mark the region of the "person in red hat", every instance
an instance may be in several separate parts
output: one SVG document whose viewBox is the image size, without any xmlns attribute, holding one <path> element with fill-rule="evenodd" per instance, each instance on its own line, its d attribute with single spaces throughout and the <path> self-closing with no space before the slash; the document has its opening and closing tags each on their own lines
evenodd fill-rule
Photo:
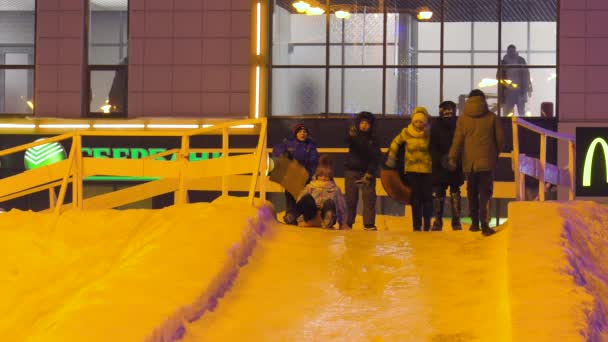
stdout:
<svg viewBox="0 0 608 342">
<path fill-rule="evenodd" d="M 297 161 L 307 170 L 309 177 L 308 182 L 314 174 L 319 160 L 319 154 L 316 147 L 316 144 L 309 135 L 308 129 L 301 123 L 297 123 L 292 130 L 292 135 L 286 138 L 280 143 L 273 147 L 272 156 L 276 158 L 283 156 Z M 292 195 L 287 191 L 285 192 L 286 206 L 286 213 L 283 219 L 286 224 L 297 225 L 295 210 L 296 201 Z"/>
</svg>

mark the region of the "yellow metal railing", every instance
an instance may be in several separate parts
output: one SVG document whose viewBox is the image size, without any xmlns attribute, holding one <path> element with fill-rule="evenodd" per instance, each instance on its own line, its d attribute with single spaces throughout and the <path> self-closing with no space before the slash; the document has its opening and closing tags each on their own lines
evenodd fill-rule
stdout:
<svg viewBox="0 0 608 342">
<path fill-rule="evenodd" d="M 267 192 L 279 192 L 284 190 L 278 184 L 270 182 L 266 176 L 266 157 L 269 153 L 267 146 L 267 119 L 248 119 L 237 121 L 218 123 L 205 128 L 177 131 L 121 130 L 78 130 L 0 151 L 0 157 L 24 151 L 32 147 L 55 142 L 71 143 L 68 159 L 50 165 L 31 170 L 0 180 L 0 202 L 47 190 L 49 194 L 49 208 L 57 213 L 67 205 L 81 209 L 114 208 L 163 194 L 173 192 L 176 204 L 188 203 L 188 190 L 219 190 L 225 196 L 231 191 L 248 191 L 248 199 L 252 204 L 256 191 L 264 199 Z M 572 137 L 543 129 L 514 117 L 513 122 L 513 153 L 501 153 L 502 158 L 511 158 L 516 182 L 495 182 L 494 197 L 523 199 L 523 179 L 526 175 L 538 178 L 543 186 L 539 196 L 544 201 L 544 183 L 546 182 L 569 187 L 570 197 L 573 198 L 573 167 L 574 141 Z M 180 147 L 161 152 L 142 159 L 103 159 L 82 157 L 82 138 L 92 136 L 115 137 L 177 137 L 181 139 Z M 83 179 L 94 175 L 144 177 L 157 179 L 123 189 L 83 199 Z M 559 170 L 554 166 L 546 163 L 546 137 L 568 140 L 569 147 L 569 170 Z M 533 162 L 531 157 L 520 155 L 517 133 L 520 126 L 541 134 L 541 159 Z M 198 135 L 221 135 L 221 148 L 190 148 L 190 138 Z M 256 148 L 230 148 L 230 136 L 244 134 L 258 136 Z M 193 152 L 221 152 L 221 158 L 189 162 L 187 156 Z M 320 153 L 347 153 L 347 148 L 319 148 Z M 72 203 L 64 204 L 69 183 L 72 185 Z M 381 184 L 376 182 L 378 196 L 387 196 Z M 157 159 L 174 154 L 178 157 L 170 161 Z M 344 178 L 335 178 L 338 186 L 344 188 Z M 462 186 L 463 196 L 466 196 L 466 186 Z"/>
<path fill-rule="evenodd" d="M 574 200 L 574 188 L 575 184 L 574 175 L 575 170 L 574 163 L 575 136 L 556 132 L 548 130 L 530 123 L 518 117 L 512 117 L 512 123 L 513 141 L 512 164 L 515 177 L 516 198 L 519 200 L 525 199 L 525 177 L 530 176 L 539 180 L 538 200 L 545 201 L 546 183 L 567 188 L 570 200 Z M 568 164 L 567 168 L 562 168 L 546 162 L 547 152 L 547 139 L 548 137 L 567 142 L 568 146 Z M 533 158 L 519 153 L 519 127 L 526 129 L 539 134 L 540 142 L 540 159 Z"/>
<path fill-rule="evenodd" d="M 113 208 L 173 191 L 176 204 L 188 203 L 187 190 L 206 190 L 203 186 L 210 183 L 200 179 L 220 178 L 222 195 L 227 195 L 231 187 L 230 181 L 237 175 L 251 174 L 247 177 L 248 201 L 253 204 L 256 189 L 259 189 L 261 197 L 265 197 L 264 185 L 260 181 L 260 176 L 265 176 L 266 170 L 265 160 L 267 140 L 267 119 L 247 119 L 216 124 L 210 127 L 181 131 L 161 131 L 85 130 L 68 133 L 0 151 L 0 157 L 24 151 L 30 148 L 54 142 L 65 142 L 71 144 L 67 160 L 30 170 L 0 180 L 0 202 L 42 191 L 49 190 L 49 208 L 56 213 L 60 213 L 65 201 L 68 185 L 72 184 L 72 208 L 84 209 Z M 82 138 L 90 136 L 161 137 L 179 137 L 181 141 L 180 148 L 152 155 L 144 159 L 102 159 L 82 157 Z M 159 179 L 124 189 L 83 199 L 83 178 L 97 175 L 116 176 L 154 177 Z M 221 158 L 193 162 L 189 162 L 187 157 L 191 151 L 199 150 L 190 148 L 190 138 L 199 135 L 222 135 Z M 235 134 L 243 134 L 258 135 L 256 149 L 229 149 L 229 137 Z M 177 159 L 170 161 L 156 159 L 156 158 L 177 152 Z M 55 189 L 59 185 L 59 192 L 57 197 Z M 240 155 L 229 155 L 240 151 Z"/>
</svg>

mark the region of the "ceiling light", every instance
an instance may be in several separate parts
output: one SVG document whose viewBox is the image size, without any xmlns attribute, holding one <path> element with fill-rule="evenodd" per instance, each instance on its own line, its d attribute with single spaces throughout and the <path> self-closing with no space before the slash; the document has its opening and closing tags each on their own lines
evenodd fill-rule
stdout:
<svg viewBox="0 0 608 342">
<path fill-rule="evenodd" d="M 416 16 L 418 20 L 424 21 L 425 20 L 429 20 L 432 18 L 433 14 L 433 12 L 427 7 L 422 7 L 418 9 L 418 12 Z"/>
<path fill-rule="evenodd" d="M 318 7 L 311 7 L 306 10 L 306 15 L 311 15 L 309 16 L 318 15 L 322 15 L 326 11 Z"/>
<path fill-rule="evenodd" d="M 299 13 L 305 13 L 310 7 L 311 6 L 307 3 L 303 1 L 299 1 L 292 4 L 294 5 L 292 5 L 296 10 Z"/>
<path fill-rule="evenodd" d="M 478 87 L 481 88 L 496 86 L 498 83 L 498 81 L 496 79 L 484 78 L 478 83 Z"/>
<path fill-rule="evenodd" d="M 335 12 L 335 16 L 339 19 L 346 19 L 350 18 L 351 14 L 347 11 L 339 10 Z"/>
</svg>

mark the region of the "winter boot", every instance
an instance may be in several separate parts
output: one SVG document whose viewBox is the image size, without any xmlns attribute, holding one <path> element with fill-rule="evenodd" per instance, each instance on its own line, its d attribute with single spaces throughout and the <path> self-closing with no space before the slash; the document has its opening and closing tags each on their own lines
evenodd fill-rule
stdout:
<svg viewBox="0 0 608 342">
<path fill-rule="evenodd" d="M 461 198 L 460 193 L 452 193 L 451 196 L 451 208 L 452 218 L 451 222 L 453 231 L 454 230 L 461 230 L 462 226 L 460 221 L 461 213 Z"/>
<path fill-rule="evenodd" d="M 480 230 L 479 222 L 478 219 L 472 218 L 472 222 L 470 228 L 469 226 L 469 231 L 474 232 L 479 232 Z"/>
<path fill-rule="evenodd" d="M 290 225 L 297 225 L 297 220 L 296 215 L 291 212 L 287 212 L 283 218 L 284 223 Z"/>
<path fill-rule="evenodd" d="M 322 222 L 322 228 L 325 228 L 332 229 L 336 222 L 336 217 L 335 213 L 331 210 L 328 210 L 323 213 Z"/>
<path fill-rule="evenodd" d="M 364 225 L 364 230 L 369 231 L 377 231 L 377 227 L 374 225 Z"/>
<path fill-rule="evenodd" d="M 489 199 L 486 204 L 485 217 L 481 218 L 481 230 L 483 235 L 486 236 L 492 235 L 496 232 L 488 226 L 491 219 L 491 213 L 490 208 L 491 210 L 490 203 Z"/>
<path fill-rule="evenodd" d="M 484 236 L 488 236 L 492 235 L 496 233 L 496 231 L 491 228 L 490 228 L 488 224 L 482 224 L 481 229 L 483 237 Z"/>
<path fill-rule="evenodd" d="M 434 231 L 440 231 L 442 230 L 443 222 L 443 211 L 445 198 L 443 197 L 434 197 L 433 200 L 433 215 L 434 219 L 431 230 Z"/>
</svg>

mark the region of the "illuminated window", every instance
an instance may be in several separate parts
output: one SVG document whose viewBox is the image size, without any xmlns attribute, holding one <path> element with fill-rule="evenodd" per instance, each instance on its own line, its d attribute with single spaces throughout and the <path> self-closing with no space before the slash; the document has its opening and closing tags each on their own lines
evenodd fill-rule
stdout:
<svg viewBox="0 0 608 342">
<path fill-rule="evenodd" d="M 407 115 L 415 106 L 425 106 L 436 116 L 438 103 L 444 100 L 452 100 L 462 106 L 469 91 L 478 87 L 486 92 L 491 109 L 503 116 L 511 115 L 507 111 L 520 115 L 541 116 L 541 107 L 556 102 L 556 82 L 557 0 L 475 0 L 465 1 L 415 0 L 350 0 L 316 1 L 299 1 L 323 10 L 323 14 L 313 15 L 298 11 L 291 0 L 274 0 L 271 27 L 272 36 L 271 95 L 270 114 L 275 116 L 311 114 L 342 115 L 365 110 L 384 115 Z M 419 20 L 417 15 L 423 7 L 434 13 L 429 20 Z M 514 45 L 520 58 L 505 57 L 508 45 Z M 516 88 L 506 88 L 507 77 L 517 78 L 521 84 Z M 512 110 L 514 97 L 518 99 L 522 111 Z"/>
<path fill-rule="evenodd" d="M 89 9 L 88 54 L 90 92 L 89 96 L 90 104 L 90 116 L 99 117 L 125 117 L 127 113 L 127 92 L 128 56 L 127 52 L 128 46 L 128 0 L 90 0 Z"/>
<path fill-rule="evenodd" d="M 0 113 L 7 114 L 29 114 L 33 112 L 34 48 L 35 44 L 35 0 L 6 0 L 0 2 Z"/>
</svg>

